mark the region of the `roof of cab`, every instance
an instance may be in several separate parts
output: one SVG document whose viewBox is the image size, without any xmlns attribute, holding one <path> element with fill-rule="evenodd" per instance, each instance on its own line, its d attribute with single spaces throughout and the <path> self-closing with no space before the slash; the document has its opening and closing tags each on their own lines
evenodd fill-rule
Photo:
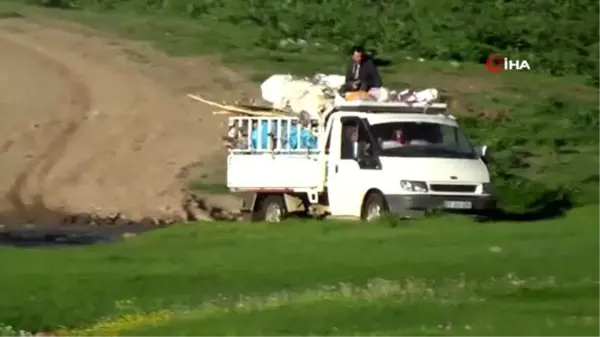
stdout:
<svg viewBox="0 0 600 337">
<path fill-rule="evenodd" d="M 442 114 L 448 114 L 448 105 L 445 103 L 417 103 L 395 102 L 384 102 L 362 101 L 345 101 L 335 105 L 335 110 L 339 111 L 350 112 L 386 113 L 404 113 L 435 114 L 433 115 Z"/>
</svg>

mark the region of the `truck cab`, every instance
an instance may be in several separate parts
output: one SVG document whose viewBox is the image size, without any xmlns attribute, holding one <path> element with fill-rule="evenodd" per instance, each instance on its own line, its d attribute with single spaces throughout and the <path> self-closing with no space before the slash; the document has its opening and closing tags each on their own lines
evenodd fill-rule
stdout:
<svg viewBox="0 0 600 337">
<path fill-rule="evenodd" d="M 440 103 L 418 106 L 401 103 L 349 102 L 335 107 L 318 118 L 303 122 L 296 117 L 232 117 L 229 123 L 245 130 L 239 136 L 246 140 L 246 145 L 229 151 L 227 177 L 230 191 L 241 193 L 243 201 L 242 210 L 251 214 L 255 220 L 279 221 L 290 213 L 301 213 L 324 217 L 375 219 L 388 212 L 407 218 L 417 211 L 440 209 L 479 212 L 495 208 L 496 203 L 486 163 L 486 147 L 474 148 L 459 127 L 456 119 L 448 114 L 447 106 Z"/>
</svg>

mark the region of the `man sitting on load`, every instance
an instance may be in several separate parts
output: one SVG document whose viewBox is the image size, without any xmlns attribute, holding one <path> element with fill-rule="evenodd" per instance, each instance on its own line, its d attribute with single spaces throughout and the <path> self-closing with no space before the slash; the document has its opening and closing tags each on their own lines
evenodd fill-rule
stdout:
<svg viewBox="0 0 600 337">
<path fill-rule="evenodd" d="M 359 96 L 356 98 L 361 98 L 361 96 L 367 96 L 370 89 L 374 88 L 378 88 L 382 86 L 381 78 L 377 69 L 373 62 L 365 53 L 363 47 L 359 46 L 352 47 L 352 57 L 348 64 L 345 77 L 345 84 L 341 87 L 340 92 L 343 96 L 345 93 L 348 100 L 348 96 Z M 347 93 L 357 93 L 353 95 L 347 95 Z"/>
</svg>

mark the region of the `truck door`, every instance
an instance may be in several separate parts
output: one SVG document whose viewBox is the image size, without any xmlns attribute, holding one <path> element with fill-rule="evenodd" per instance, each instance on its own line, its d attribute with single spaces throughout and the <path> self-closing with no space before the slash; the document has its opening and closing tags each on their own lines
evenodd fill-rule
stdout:
<svg viewBox="0 0 600 337">
<path fill-rule="evenodd" d="M 360 216 L 362 200 L 368 180 L 366 176 L 371 168 L 367 167 L 361 168 L 354 157 L 354 146 L 355 142 L 360 141 L 366 142 L 368 147 L 373 148 L 365 126 L 358 117 L 344 117 L 342 118 L 333 120 L 333 124 L 332 130 L 327 173 L 327 185 L 329 204 L 332 215 L 337 216 Z"/>
</svg>

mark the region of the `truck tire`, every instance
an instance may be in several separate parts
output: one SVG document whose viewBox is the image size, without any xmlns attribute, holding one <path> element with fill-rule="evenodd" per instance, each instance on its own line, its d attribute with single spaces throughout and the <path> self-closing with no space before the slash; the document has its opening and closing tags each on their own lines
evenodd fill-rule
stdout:
<svg viewBox="0 0 600 337">
<path fill-rule="evenodd" d="M 287 215 L 287 211 L 283 197 L 280 195 L 269 195 L 259 199 L 260 200 L 254 213 L 253 220 L 257 221 L 276 222 L 280 222 L 285 219 Z"/>
<path fill-rule="evenodd" d="M 361 213 L 361 219 L 367 221 L 374 221 L 380 218 L 383 213 L 389 212 L 389 208 L 385 199 L 383 195 L 377 192 L 373 192 L 368 195 L 363 205 Z"/>
</svg>

